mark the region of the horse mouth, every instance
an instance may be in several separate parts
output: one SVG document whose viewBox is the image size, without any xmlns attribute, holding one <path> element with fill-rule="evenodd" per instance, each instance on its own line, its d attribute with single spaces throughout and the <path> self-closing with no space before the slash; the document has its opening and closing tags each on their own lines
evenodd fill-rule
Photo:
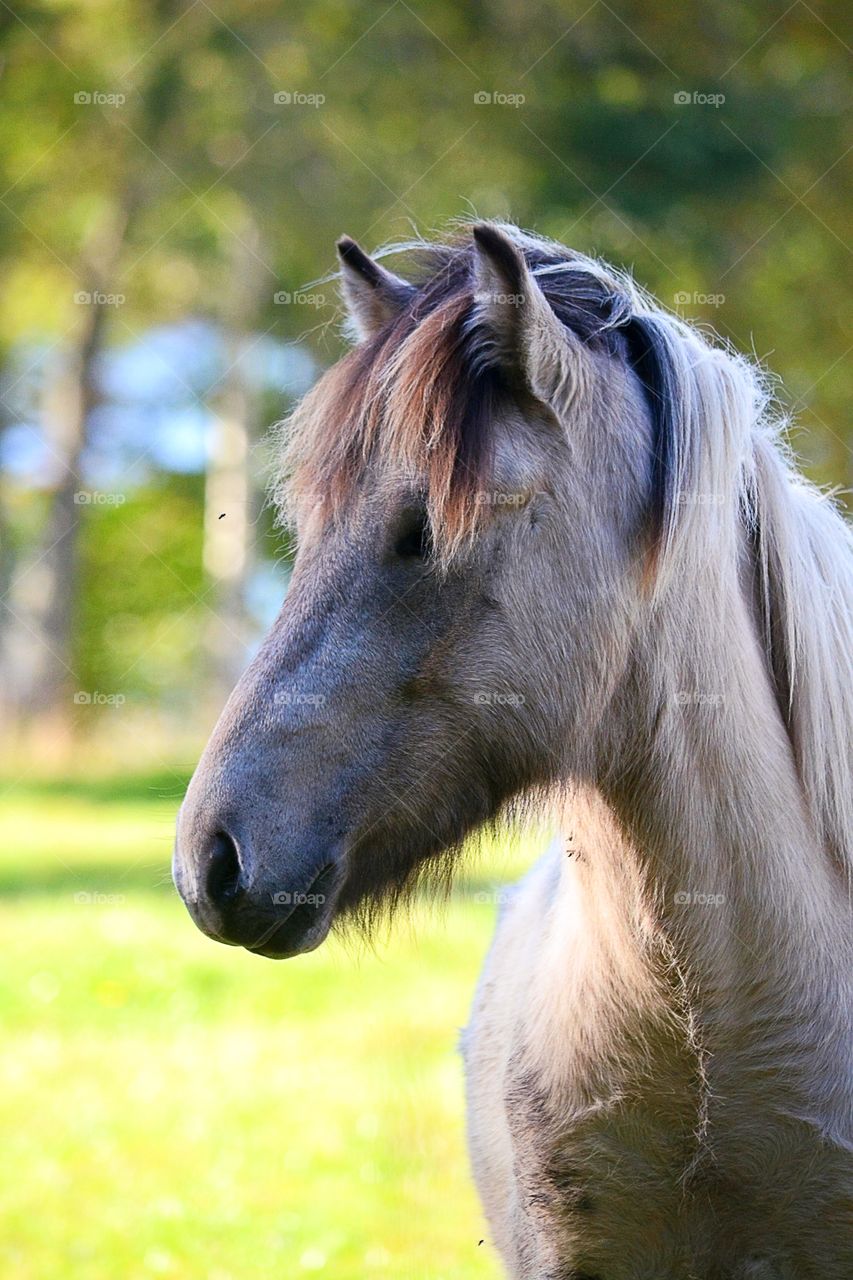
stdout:
<svg viewBox="0 0 853 1280">
<path fill-rule="evenodd" d="M 251 894 L 236 888 L 224 896 L 215 907 L 203 898 L 181 895 L 198 929 L 213 941 L 226 945 L 240 947 L 253 954 L 272 959 L 286 959 L 316 949 L 327 936 L 335 916 L 338 896 L 345 874 L 344 860 L 328 861 L 304 890 Z"/>
<path fill-rule="evenodd" d="M 316 949 L 327 937 L 334 917 L 336 893 L 342 879 L 341 868 L 337 863 L 329 863 L 318 875 L 304 893 L 293 895 L 289 902 L 275 904 L 278 908 L 266 933 L 251 943 L 243 943 L 244 948 L 253 954 L 270 959 L 287 959 Z"/>
</svg>

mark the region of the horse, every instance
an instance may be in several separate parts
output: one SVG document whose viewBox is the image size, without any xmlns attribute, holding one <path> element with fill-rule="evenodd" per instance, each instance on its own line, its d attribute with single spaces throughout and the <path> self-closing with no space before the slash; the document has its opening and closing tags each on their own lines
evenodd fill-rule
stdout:
<svg viewBox="0 0 853 1280">
<path fill-rule="evenodd" d="M 514 1280 L 848 1280 L 853 1273 L 853 941 L 850 891 L 853 860 L 853 541 L 838 507 L 798 473 L 768 379 L 755 364 L 657 305 L 624 272 L 508 224 L 483 222 L 406 246 L 402 275 L 346 237 L 337 246 L 353 348 L 324 374 L 284 425 L 275 498 L 299 538 L 284 608 L 225 706 L 191 782 L 179 816 L 173 877 L 193 919 L 209 937 L 278 959 L 317 948 L 332 927 L 372 930 L 425 880 L 447 882 L 466 838 L 521 812 L 542 811 L 559 834 L 503 907 L 463 1038 L 471 1163 L 494 1243 Z"/>
</svg>

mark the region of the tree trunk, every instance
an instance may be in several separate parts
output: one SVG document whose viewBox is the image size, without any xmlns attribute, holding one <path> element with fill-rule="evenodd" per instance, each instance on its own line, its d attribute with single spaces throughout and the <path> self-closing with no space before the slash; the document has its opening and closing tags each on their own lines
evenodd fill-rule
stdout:
<svg viewBox="0 0 853 1280">
<path fill-rule="evenodd" d="M 251 462 L 253 430 L 258 410 L 258 397 L 246 374 L 246 356 L 251 343 L 250 333 L 257 313 L 262 277 L 258 254 L 260 239 L 255 224 L 247 221 L 235 241 L 227 315 L 226 369 L 213 400 L 214 421 L 206 471 L 203 560 L 212 589 L 207 599 L 212 611 L 205 634 L 209 665 L 208 694 L 217 706 L 232 687 L 246 662 L 250 641 L 246 610 L 246 590 L 253 563 L 252 555 L 255 499 Z"/>
<path fill-rule="evenodd" d="M 80 315 L 75 338 L 59 375 L 45 398 L 46 431 L 58 475 L 51 492 L 43 536 L 30 561 L 21 566 L 9 590 L 6 606 L 9 625 L 4 656 L 4 678 L 13 719 L 41 741 L 52 741 L 60 751 L 70 738 L 75 695 L 85 696 L 73 669 L 73 619 L 77 596 L 78 545 L 82 514 L 92 498 L 81 477 L 81 462 L 88 443 L 91 418 L 98 399 L 96 367 L 105 342 L 108 315 L 105 298 L 117 267 L 130 214 L 129 202 L 123 207 L 116 206 L 91 236 L 83 252 L 78 276 L 86 285 L 77 295 Z"/>
</svg>

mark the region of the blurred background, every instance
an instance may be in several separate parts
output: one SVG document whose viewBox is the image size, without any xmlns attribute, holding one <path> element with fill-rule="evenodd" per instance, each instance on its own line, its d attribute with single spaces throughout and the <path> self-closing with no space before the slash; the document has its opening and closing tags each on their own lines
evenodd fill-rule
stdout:
<svg viewBox="0 0 853 1280">
<path fill-rule="evenodd" d="M 0 921 L 4 942 L 0 1110 L 9 1183 L 0 1188 L 0 1258 L 8 1275 L 79 1280 L 153 1275 L 245 1280 L 270 1274 L 458 1278 L 498 1275 L 466 1170 L 460 1068 L 453 1048 L 504 883 L 532 858 L 535 840 L 499 847 L 469 873 L 439 918 L 426 903 L 373 955 L 350 955 L 336 944 L 284 967 L 214 947 L 195 933 L 168 884 L 174 810 L 218 708 L 283 599 L 292 549 L 265 501 L 269 428 L 342 350 L 337 289 L 322 279 L 334 266 L 333 240 L 345 231 L 368 248 L 470 216 L 507 218 L 629 268 L 664 304 L 712 329 L 774 370 L 803 468 L 849 503 L 851 370 L 844 300 L 848 264 L 850 23 L 842 2 L 669 5 L 637 0 L 367 2 L 234 0 L 18 0 L 0 7 L 4 108 L 0 121 L 0 695 Z"/>
</svg>

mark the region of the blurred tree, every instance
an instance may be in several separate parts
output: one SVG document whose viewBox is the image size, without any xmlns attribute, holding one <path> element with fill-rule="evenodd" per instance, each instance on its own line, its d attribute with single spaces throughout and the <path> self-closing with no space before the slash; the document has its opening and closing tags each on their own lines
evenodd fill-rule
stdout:
<svg viewBox="0 0 853 1280">
<path fill-rule="evenodd" d="M 17 715 L 26 720 L 39 718 L 52 735 L 65 733 L 71 722 L 71 700 L 77 684 L 71 664 L 74 612 L 77 602 L 77 543 L 81 524 L 80 511 L 89 495 L 82 486 L 82 464 L 89 437 L 89 426 L 99 398 L 95 369 L 105 341 L 108 313 L 108 299 L 131 211 L 130 202 L 124 199 L 109 207 L 104 218 L 95 224 L 82 249 L 77 270 L 86 287 L 80 294 L 80 319 L 67 346 L 55 381 L 46 387 L 45 423 L 52 453 L 58 464 L 58 478 L 53 488 L 43 537 L 35 546 L 33 564 L 22 566 L 19 590 L 11 593 L 14 620 L 26 630 L 30 643 L 18 646 L 24 661 L 18 660 L 13 686 Z"/>
<path fill-rule="evenodd" d="M 0 636 L 5 682 L 29 708 L 69 716 L 68 690 L 146 667 L 142 636 L 170 635 L 176 601 L 146 587 L 169 565 L 202 663 L 157 667 L 161 682 L 227 683 L 252 630 L 252 581 L 275 553 L 266 518 L 258 524 L 256 435 L 265 417 L 278 417 L 298 379 L 278 374 L 282 404 L 271 404 L 253 365 L 269 336 L 293 357 L 307 344 L 325 362 L 339 353 L 337 292 L 329 283 L 305 287 L 334 267 L 333 240 L 345 230 L 370 246 L 442 226 L 459 215 L 506 216 L 631 268 L 664 301 L 768 360 L 784 379 L 803 428 L 795 438 L 815 478 L 847 487 L 851 480 L 845 279 L 849 252 L 846 224 L 847 10 L 836 0 L 814 5 L 673 6 L 557 0 L 417 4 L 315 0 L 285 9 L 271 0 L 222 0 L 214 6 L 183 0 L 78 0 L 68 4 L 26 3 L 0 12 L 6 99 L 0 126 L 0 254 L 5 264 L 0 332 L 6 436 L 23 431 L 44 448 L 40 481 L 18 482 L 7 469 L 0 492 L 1 575 L 19 584 L 4 600 L 18 639 Z M 202 321 L 222 340 L 218 368 L 205 382 L 174 368 L 211 431 L 206 482 L 174 494 L 162 462 L 132 458 L 121 487 L 127 503 L 108 512 L 72 502 L 75 491 L 88 489 L 105 428 L 104 352 L 153 343 L 156 328 Z M 91 530 L 127 545 L 122 529 L 151 529 L 136 497 L 162 496 L 162 522 L 194 521 L 193 537 L 177 525 L 145 559 L 118 556 L 99 578 Z M 35 376 L 42 385 L 41 423 L 20 395 Z M 73 304 L 79 292 L 124 297 L 122 306 Z M 122 602 L 123 626 L 108 626 L 109 593 Z M 180 559 L 191 545 L 200 559 L 192 575 Z"/>
<path fill-rule="evenodd" d="M 79 615 L 72 660 L 83 690 L 124 697 L 129 708 L 170 708 L 183 718 L 192 714 L 199 691 L 194 677 L 198 654 L 198 638 L 205 622 L 202 527 L 197 515 L 203 499 L 203 478 L 197 475 L 161 475 L 141 486 L 124 503 L 93 506 L 83 527 L 80 549 L 80 576 L 86 595 L 86 608 Z M 83 725 L 91 719 L 89 705 L 85 703 L 78 714 Z M 102 703 L 106 713 L 112 714 L 113 703 Z"/>
<path fill-rule="evenodd" d="M 205 492 L 203 564 L 214 589 L 213 611 L 206 634 L 211 669 L 210 694 L 218 702 L 231 690 L 245 663 L 248 650 L 246 592 L 252 561 L 257 500 L 256 479 L 251 450 L 259 425 L 259 397 L 247 374 L 245 354 L 252 328 L 262 307 L 259 232 L 248 212 L 232 247 L 232 272 L 228 293 L 222 309 L 226 335 L 225 368 L 213 403 L 216 413 L 209 450 Z"/>
</svg>

